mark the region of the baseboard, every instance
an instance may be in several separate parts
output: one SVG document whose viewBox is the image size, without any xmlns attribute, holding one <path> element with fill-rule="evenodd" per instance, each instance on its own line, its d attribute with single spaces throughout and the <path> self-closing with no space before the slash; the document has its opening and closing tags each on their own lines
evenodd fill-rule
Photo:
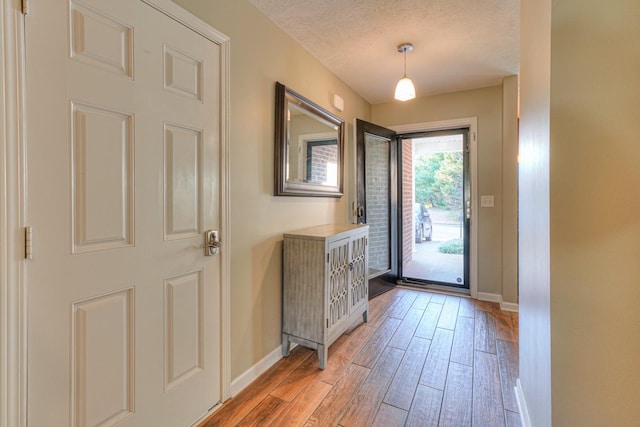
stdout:
<svg viewBox="0 0 640 427">
<path fill-rule="evenodd" d="M 519 311 L 519 305 L 516 303 L 510 303 L 502 301 L 500 304 L 502 310 L 506 311 L 517 312 Z"/>
<path fill-rule="evenodd" d="M 499 303 L 502 310 L 507 311 L 518 312 L 519 308 L 517 303 L 511 303 L 503 301 L 502 295 L 489 293 L 479 292 L 478 295 L 478 300 L 493 302 Z"/>
<path fill-rule="evenodd" d="M 282 358 L 282 348 L 279 346 L 264 357 L 258 362 L 231 382 L 231 386 L 230 389 L 232 398 L 235 396 L 250 384 Z M 291 344 L 291 349 L 295 348 L 297 344 Z"/>
<path fill-rule="evenodd" d="M 520 415 L 521 421 L 523 427 L 530 427 L 532 426 L 529 415 L 523 390 L 521 384 L 519 377 L 516 382 L 516 386 L 514 387 L 514 391 L 516 396 L 516 400 L 518 407 Z"/>
<path fill-rule="evenodd" d="M 482 292 L 478 292 L 478 300 L 493 302 L 501 303 L 502 301 L 502 296 L 498 294 L 486 293 Z"/>
</svg>

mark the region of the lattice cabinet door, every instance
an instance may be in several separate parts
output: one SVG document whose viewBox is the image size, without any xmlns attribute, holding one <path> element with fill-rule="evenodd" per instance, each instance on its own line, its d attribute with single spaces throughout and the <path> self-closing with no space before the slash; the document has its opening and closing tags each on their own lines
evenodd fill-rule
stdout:
<svg viewBox="0 0 640 427">
<path fill-rule="evenodd" d="M 330 242 L 328 246 L 328 270 L 327 274 L 328 280 L 328 327 L 330 329 L 348 316 L 350 307 L 349 304 L 349 289 L 350 249 L 350 239 L 342 239 L 342 240 Z"/>
<path fill-rule="evenodd" d="M 349 311 L 352 312 L 360 305 L 368 301 L 368 240 L 367 233 L 362 233 L 353 236 L 349 244 L 350 256 L 350 264 L 349 273 L 350 277 L 349 284 Z"/>
</svg>

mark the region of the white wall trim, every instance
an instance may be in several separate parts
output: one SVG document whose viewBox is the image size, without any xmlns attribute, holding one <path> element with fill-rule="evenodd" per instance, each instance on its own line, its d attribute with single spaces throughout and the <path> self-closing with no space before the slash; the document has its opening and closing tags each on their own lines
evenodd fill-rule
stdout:
<svg viewBox="0 0 640 427">
<path fill-rule="evenodd" d="M 520 415 L 521 422 L 523 427 L 530 427 L 532 426 L 524 394 L 521 383 L 519 377 L 516 382 L 516 386 L 514 387 L 514 391 L 516 395 L 516 400 L 518 407 Z"/>
<path fill-rule="evenodd" d="M 231 391 L 231 277 L 230 232 L 231 200 L 230 196 L 231 192 L 230 143 L 231 134 L 230 117 L 230 63 L 230 41 L 227 37 L 226 40 L 220 42 L 221 54 L 221 112 L 222 116 L 220 121 L 221 127 L 220 156 L 222 213 L 221 220 L 221 242 L 226 242 L 226 250 L 221 250 L 221 290 L 222 342 L 223 347 L 221 357 L 222 379 L 222 386 L 221 395 L 223 402 L 232 396 Z"/>
<path fill-rule="evenodd" d="M 471 199 L 471 203 L 472 207 L 471 211 L 470 234 L 470 278 L 469 289 L 472 298 L 478 298 L 478 212 L 479 208 L 478 195 L 478 181 L 477 142 L 480 137 L 477 131 L 477 117 L 469 117 L 457 119 L 402 125 L 389 126 L 389 128 L 399 133 L 407 133 L 433 131 L 465 127 L 469 127 L 469 144 Z"/>
<path fill-rule="evenodd" d="M 501 303 L 502 301 L 502 296 L 498 294 L 479 292 L 477 296 L 478 301 L 479 300 L 491 302 Z"/>
<path fill-rule="evenodd" d="M 231 395 L 235 396 L 254 381 L 282 358 L 282 348 L 279 346 L 235 379 L 231 382 Z M 295 343 L 290 348 L 295 348 Z"/>
<path fill-rule="evenodd" d="M 26 310 L 24 288 L 24 241 L 23 220 L 24 128 L 23 111 L 24 105 L 23 64 L 23 47 L 24 21 L 19 6 L 20 2 L 12 0 L 0 0 L 0 95 L 0 427 L 21 427 L 26 425 Z"/>
<path fill-rule="evenodd" d="M 502 310 L 506 311 L 519 312 L 519 307 L 517 303 L 504 302 L 502 295 L 489 293 L 479 292 L 477 298 L 479 300 L 499 303 Z"/>
<path fill-rule="evenodd" d="M 188 11 L 170 0 L 140 0 L 143 2 L 151 6 L 185 26 L 191 29 L 206 38 L 218 44 L 222 44 L 229 41 L 229 37 L 220 32 L 204 21 L 192 14 Z"/>
<path fill-rule="evenodd" d="M 501 309 L 505 311 L 518 312 L 519 312 L 519 305 L 516 303 L 511 303 L 502 301 L 500 304 L 501 305 Z"/>
</svg>

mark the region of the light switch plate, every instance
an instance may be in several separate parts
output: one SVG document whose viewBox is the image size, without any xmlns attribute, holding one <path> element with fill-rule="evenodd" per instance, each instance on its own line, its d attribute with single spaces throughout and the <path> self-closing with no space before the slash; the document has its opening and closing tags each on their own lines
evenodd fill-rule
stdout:
<svg viewBox="0 0 640 427">
<path fill-rule="evenodd" d="M 493 208 L 494 206 L 494 196 L 492 195 L 481 195 L 481 207 Z"/>
</svg>

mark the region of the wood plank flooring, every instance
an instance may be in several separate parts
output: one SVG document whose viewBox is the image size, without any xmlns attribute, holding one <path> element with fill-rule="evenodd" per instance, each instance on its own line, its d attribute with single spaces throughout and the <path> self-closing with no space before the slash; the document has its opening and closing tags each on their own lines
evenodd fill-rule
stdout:
<svg viewBox="0 0 640 427">
<path fill-rule="evenodd" d="M 454 426 L 494 427 L 519 425 L 519 414 L 513 390 L 518 373 L 518 314 L 501 311 L 498 304 L 408 289 L 397 288 L 370 300 L 369 322 L 358 326 L 341 337 L 330 347 L 326 370 L 319 370 L 316 352 L 300 346 L 294 349 L 289 357 L 282 359 L 239 394 L 228 401 L 199 426 L 343 426 Z"/>
</svg>

